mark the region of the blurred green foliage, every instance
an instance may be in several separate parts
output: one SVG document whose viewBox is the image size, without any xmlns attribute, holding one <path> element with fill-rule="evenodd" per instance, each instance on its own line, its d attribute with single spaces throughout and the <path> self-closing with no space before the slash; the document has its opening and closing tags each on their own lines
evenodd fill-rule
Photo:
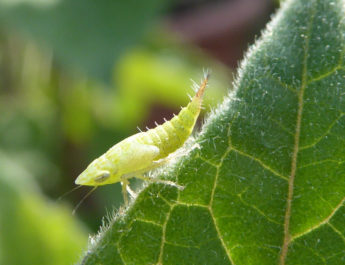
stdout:
<svg viewBox="0 0 345 265">
<path fill-rule="evenodd" d="M 207 90 L 205 94 L 204 105 L 206 110 L 209 110 L 211 105 L 215 106 L 226 92 L 226 87 L 230 86 L 229 73 L 223 67 L 217 64 L 200 52 L 195 52 L 179 49 L 175 47 L 168 49 L 169 45 L 164 45 L 164 49 L 157 45 L 149 48 L 139 48 L 131 51 L 119 62 L 117 70 L 114 75 L 114 81 L 116 85 L 115 97 L 105 106 L 110 106 L 108 113 L 114 113 L 114 120 L 111 124 L 119 129 L 124 129 L 132 128 L 140 124 L 145 116 L 149 115 L 151 105 L 158 104 L 168 109 L 175 109 L 180 105 L 186 105 L 190 99 L 187 95 L 193 95 L 194 91 L 191 88 L 192 83 L 191 79 L 198 83 L 202 76 L 202 66 L 208 66 L 214 73 L 210 82 L 211 90 Z M 108 115 L 102 115 L 103 118 Z"/>
<path fill-rule="evenodd" d="M 35 37 L 53 49 L 55 54 L 67 64 L 72 64 L 93 76 L 110 82 L 112 69 L 115 60 L 119 58 L 121 54 L 141 39 L 148 28 L 152 26 L 160 12 L 166 7 L 169 1 L 150 0 L 142 1 L 129 0 L 123 1 L 101 0 L 97 1 L 89 0 L 50 0 L 46 1 L 26 0 L 9 1 L 5 0 L 0 0 L 0 17 L 4 22 L 19 29 L 27 35 Z"/>
<path fill-rule="evenodd" d="M 76 261 L 87 242 L 87 231 L 81 223 L 74 219 L 71 215 L 71 209 L 51 202 L 40 193 L 38 189 L 32 181 L 32 177 L 14 161 L 1 152 L 0 157 L 0 248 L 0 264 L 14 265 L 19 264 L 31 264 L 52 265 L 69 264 Z"/>
</svg>

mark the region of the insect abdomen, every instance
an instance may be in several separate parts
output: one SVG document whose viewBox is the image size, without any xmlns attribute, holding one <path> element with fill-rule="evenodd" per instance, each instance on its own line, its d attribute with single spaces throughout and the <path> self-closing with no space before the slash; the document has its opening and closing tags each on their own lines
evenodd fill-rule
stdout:
<svg viewBox="0 0 345 265">
<path fill-rule="evenodd" d="M 208 74 L 205 78 L 198 91 L 189 104 L 180 111 L 178 115 L 163 124 L 158 126 L 155 128 L 148 131 L 142 135 L 141 142 L 148 144 L 153 144 L 160 149 L 160 153 L 156 160 L 163 158 L 167 156 L 182 146 L 192 132 L 201 109 L 202 96 L 208 81 Z"/>
<path fill-rule="evenodd" d="M 156 127 L 157 128 L 152 129 L 147 132 L 150 136 L 154 143 L 161 150 L 159 157 L 156 159 L 164 158 L 177 149 L 181 147 L 190 135 L 191 134 L 200 111 L 201 103 L 200 99 L 193 99 L 193 101 L 189 103 L 187 107 L 183 108 L 178 115 L 163 124 Z"/>
</svg>

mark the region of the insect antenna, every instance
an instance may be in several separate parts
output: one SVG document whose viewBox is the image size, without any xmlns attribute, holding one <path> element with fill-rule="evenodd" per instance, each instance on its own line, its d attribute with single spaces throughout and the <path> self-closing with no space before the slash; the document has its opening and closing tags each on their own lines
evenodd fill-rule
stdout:
<svg viewBox="0 0 345 265">
<path fill-rule="evenodd" d="M 66 196 L 70 194 L 76 190 L 82 187 L 82 185 L 79 185 L 75 187 L 68 191 L 64 193 L 56 199 L 58 200 L 56 201 L 59 201 Z"/>
<path fill-rule="evenodd" d="M 92 188 L 79 202 L 75 207 L 72 212 L 72 215 L 74 215 L 76 211 L 85 200 L 85 199 L 91 195 L 91 193 L 93 193 L 98 186 L 96 186 Z"/>
</svg>

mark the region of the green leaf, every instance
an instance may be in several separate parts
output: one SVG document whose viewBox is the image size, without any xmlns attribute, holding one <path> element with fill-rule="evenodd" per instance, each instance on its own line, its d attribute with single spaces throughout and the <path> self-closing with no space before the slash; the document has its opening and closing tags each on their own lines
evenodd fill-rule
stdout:
<svg viewBox="0 0 345 265">
<path fill-rule="evenodd" d="M 186 188 L 182 191 L 167 186 L 152 184 L 145 188 L 124 215 L 118 214 L 90 248 L 83 260 L 83 264 L 251 264 L 345 264 L 345 254 L 345 81 L 344 54 L 345 42 L 344 1 L 316 0 L 292 0 L 285 2 L 258 42 L 250 50 L 240 69 L 236 84 L 236 91 L 211 115 L 197 139 L 201 149 L 195 149 L 161 176 L 174 179 Z"/>
</svg>

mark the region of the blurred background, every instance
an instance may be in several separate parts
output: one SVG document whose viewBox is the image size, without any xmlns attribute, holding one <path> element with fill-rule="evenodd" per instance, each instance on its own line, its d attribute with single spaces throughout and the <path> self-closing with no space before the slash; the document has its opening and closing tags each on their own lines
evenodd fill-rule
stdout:
<svg viewBox="0 0 345 265">
<path fill-rule="evenodd" d="M 82 188 L 59 200 L 59 196 L 75 187 L 74 180 L 89 163 L 123 138 L 138 132 L 137 128 L 154 127 L 154 122 L 162 123 L 164 118 L 168 119 L 190 100 L 186 93 L 193 94 L 190 78 L 199 82 L 204 67 L 212 69 L 212 78 L 205 96 L 205 113 L 217 105 L 231 88 L 232 79 L 239 61 L 248 47 L 260 33 L 278 5 L 275 0 L 181 0 L 175 1 L 147 0 L 143 1 L 125 0 L 0 0 L 0 264 L 71 264 L 77 261 L 86 248 L 89 235 L 97 232 L 104 216 L 122 204 L 122 198 L 120 184 L 109 185 L 98 189 L 86 200 L 74 216 L 71 211 L 88 191 L 88 187 Z"/>
</svg>

